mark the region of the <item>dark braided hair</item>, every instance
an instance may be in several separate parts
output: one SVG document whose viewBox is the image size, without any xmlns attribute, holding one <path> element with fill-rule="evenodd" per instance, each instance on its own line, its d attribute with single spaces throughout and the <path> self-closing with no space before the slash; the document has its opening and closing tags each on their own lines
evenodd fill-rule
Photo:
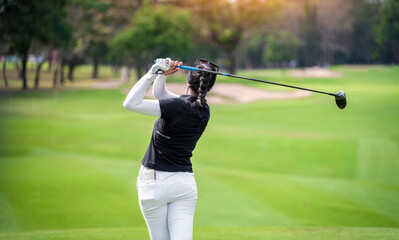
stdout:
<svg viewBox="0 0 399 240">
<path fill-rule="evenodd" d="M 204 107 L 206 104 L 206 98 L 207 92 L 209 92 L 212 88 L 215 82 L 216 78 L 216 74 L 206 73 L 207 72 L 194 71 L 190 71 L 188 78 L 189 88 L 199 95 L 198 97 L 199 101 L 193 102 L 192 106 L 199 107 Z M 209 63 L 201 62 L 197 61 L 193 66 L 199 69 L 208 69 L 206 70 L 216 71 L 215 67 L 213 66 Z"/>
</svg>

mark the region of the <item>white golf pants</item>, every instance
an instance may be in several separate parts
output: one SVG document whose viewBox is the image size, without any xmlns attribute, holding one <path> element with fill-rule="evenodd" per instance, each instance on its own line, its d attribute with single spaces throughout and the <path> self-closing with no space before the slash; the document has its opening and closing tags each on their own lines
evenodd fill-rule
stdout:
<svg viewBox="0 0 399 240">
<path fill-rule="evenodd" d="M 193 238 L 193 222 L 195 209 L 197 198 L 197 188 L 193 173 L 185 172 L 170 172 L 156 171 L 142 166 L 140 170 L 137 182 L 137 187 L 140 207 L 145 220 L 152 240 L 188 240 Z"/>
</svg>

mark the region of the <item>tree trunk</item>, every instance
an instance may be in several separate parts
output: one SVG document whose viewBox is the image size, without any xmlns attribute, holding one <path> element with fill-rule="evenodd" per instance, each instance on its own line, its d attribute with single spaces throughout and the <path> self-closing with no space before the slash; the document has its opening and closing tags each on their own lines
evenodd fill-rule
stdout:
<svg viewBox="0 0 399 240">
<path fill-rule="evenodd" d="M 118 65 L 113 65 L 112 68 L 112 74 L 114 78 L 118 78 L 120 75 L 120 66 Z"/>
<path fill-rule="evenodd" d="M 61 58 L 60 69 L 60 83 L 62 87 L 64 84 L 64 69 L 65 65 L 63 60 Z"/>
<path fill-rule="evenodd" d="M 74 80 L 73 77 L 73 73 L 75 66 L 75 64 L 71 63 L 69 63 L 68 66 L 68 80 L 74 81 L 72 80 Z"/>
<path fill-rule="evenodd" d="M 40 77 L 40 72 L 43 62 L 42 62 L 38 64 L 36 70 L 35 78 L 34 83 L 34 88 L 37 89 L 38 89 L 39 85 Z"/>
<path fill-rule="evenodd" d="M 56 88 L 57 84 L 57 78 L 58 74 L 59 64 L 56 64 L 56 66 L 54 66 L 53 81 L 53 87 Z"/>
<path fill-rule="evenodd" d="M 399 64 L 399 42 L 395 42 L 393 45 L 393 52 L 394 58 L 397 64 L 398 62 Z"/>
<path fill-rule="evenodd" d="M 52 51 L 55 49 L 51 48 L 50 48 L 47 55 L 48 63 L 48 67 L 47 71 L 50 72 L 51 72 L 52 68 Z"/>
<path fill-rule="evenodd" d="M 17 70 L 17 75 L 19 80 L 22 80 L 22 71 L 20 69 L 18 62 L 15 62 L 15 66 L 14 64 L 15 68 L 16 72 Z"/>
<path fill-rule="evenodd" d="M 234 54 L 235 53 L 229 52 L 227 53 L 226 53 L 228 61 L 227 68 L 229 72 L 229 73 L 234 74 L 235 74 L 236 66 L 236 62 Z"/>
<path fill-rule="evenodd" d="M 47 58 L 48 60 L 48 65 L 47 72 L 51 72 L 52 68 L 52 58 L 50 53 Z"/>
<path fill-rule="evenodd" d="M 28 53 L 29 46 L 27 47 L 22 51 L 24 51 L 22 55 L 22 71 L 21 71 L 23 83 L 22 89 L 26 90 L 28 88 L 27 85 L 26 68 L 27 63 Z"/>
<path fill-rule="evenodd" d="M 5 85 L 5 87 L 8 87 L 8 83 L 6 71 L 6 59 L 4 56 L 3 63 L 3 77 Z"/>
<path fill-rule="evenodd" d="M 99 62 L 98 57 L 93 57 L 93 68 L 92 77 L 93 79 L 97 79 L 98 77 L 98 66 Z"/>
</svg>

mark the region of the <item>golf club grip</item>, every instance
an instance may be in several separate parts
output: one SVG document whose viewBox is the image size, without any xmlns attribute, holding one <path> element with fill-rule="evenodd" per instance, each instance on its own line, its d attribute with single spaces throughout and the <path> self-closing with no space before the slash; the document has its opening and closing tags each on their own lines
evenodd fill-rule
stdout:
<svg viewBox="0 0 399 240">
<path fill-rule="evenodd" d="M 183 66 L 178 66 L 178 68 L 186 70 L 194 71 L 198 71 L 200 69 L 196 68 L 187 66 L 181 65 Z"/>
</svg>

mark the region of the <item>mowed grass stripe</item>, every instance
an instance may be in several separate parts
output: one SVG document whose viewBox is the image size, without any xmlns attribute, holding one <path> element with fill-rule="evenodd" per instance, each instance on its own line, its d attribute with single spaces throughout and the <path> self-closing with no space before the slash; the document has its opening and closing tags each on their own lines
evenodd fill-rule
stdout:
<svg viewBox="0 0 399 240">
<path fill-rule="evenodd" d="M 18 232 L 19 230 L 19 226 L 17 222 L 17 219 L 14 214 L 14 210 L 9 202 L 5 196 L 0 192 L 0 233 L 3 231 L 9 232 L 7 231 Z"/>
<path fill-rule="evenodd" d="M 374 240 L 394 240 L 399 238 L 399 229 L 395 228 L 283 228 L 279 227 L 267 228 L 239 228 L 235 227 L 233 228 L 194 228 L 194 238 L 201 240 L 214 240 L 221 239 L 240 240 L 244 239 L 251 240 L 279 240 L 281 239 L 290 240 L 365 240 L 363 239 Z M 93 229 L 74 229 L 66 230 L 40 231 L 0 234 L 0 240 L 40 240 L 44 239 L 49 240 L 124 240 L 128 239 L 141 240 L 147 240 L 149 237 L 146 228 L 95 228 Z"/>
<path fill-rule="evenodd" d="M 112 159 L 96 159 L 95 157 L 43 149 L 37 149 L 29 158 L 18 156 L 0 161 L 0 188 L 14 208 L 14 213 L 21 230 L 26 231 L 38 229 L 51 229 L 89 227 L 104 225 L 117 227 L 134 225 L 143 226 L 144 222 L 138 205 L 135 185 L 138 171 L 139 163 Z"/>
<path fill-rule="evenodd" d="M 271 136 L 266 132 L 260 130 L 258 135 L 248 135 L 244 134 L 238 135 L 219 135 L 211 133 L 204 136 L 203 141 L 197 145 L 207 151 L 194 151 L 194 161 L 211 163 L 221 167 L 240 169 L 250 169 L 254 171 L 271 171 L 298 174 L 347 178 L 353 178 L 356 165 L 356 156 L 352 149 L 357 147 L 356 142 L 351 140 L 327 139 L 324 140 L 308 138 L 307 136 L 296 136 L 297 132 L 291 132 L 292 136 L 286 136 L 287 132 L 279 136 Z M 226 147 L 221 149 L 219 143 L 224 142 Z M 332 154 L 315 154 L 315 151 L 321 153 L 335 152 Z M 216 155 L 215 152 L 221 153 Z"/>
<path fill-rule="evenodd" d="M 195 226 L 211 226 L 215 227 L 220 226 L 275 226 L 277 225 L 282 226 L 295 225 L 295 221 L 288 216 L 286 216 L 272 208 L 258 197 L 248 194 L 246 190 L 238 186 L 229 184 L 229 183 L 220 179 L 225 176 L 225 170 L 206 167 L 198 167 L 196 171 L 196 178 L 199 192 L 195 220 Z M 252 187 L 250 182 L 243 179 L 243 182 L 248 184 L 248 187 Z M 259 195 L 264 196 L 261 192 Z"/>
<path fill-rule="evenodd" d="M 378 183 L 374 183 L 369 181 L 349 180 L 345 180 L 325 178 L 316 178 L 308 176 L 289 176 L 292 180 L 327 192 L 331 194 L 337 195 L 354 203 L 361 206 L 372 213 L 383 216 L 394 226 L 399 226 L 399 219 L 397 215 L 399 211 L 399 206 L 397 202 L 399 198 L 399 194 L 398 189 L 391 188 L 390 185 Z"/>
<path fill-rule="evenodd" d="M 398 146 L 396 142 L 391 139 L 363 138 L 359 140 L 359 144 L 358 148 L 357 161 L 356 178 L 364 180 L 372 180 L 380 182 L 399 183 L 397 180 L 399 173 L 399 155 Z"/>
<path fill-rule="evenodd" d="M 254 225 L 261 225 L 280 226 L 284 225 L 297 226 L 374 226 L 378 227 L 389 226 L 396 227 L 399 223 L 399 219 L 395 212 L 383 214 L 379 209 L 379 205 L 370 206 L 335 192 L 324 189 L 325 185 L 320 186 L 310 184 L 305 181 L 298 181 L 298 177 L 285 174 L 267 173 L 254 172 L 242 170 L 229 170 L 223 169 L 207 168 L 206 172 L 225 184 L 230 188 L 234 188 L 234 192 L 241 194 L 248 202 L 244 200 L 246 206 L 250 206 L 252 210 L 260 212 L 264 209 L 271 209 L 274 214 L 269 217 L 269 211 L 262 212 L 263 216 Z M 242 216 L 240 220 L 244 223 L 254 221 L 249 211 L 228 207 L 236 212 L 241 212 Z M 216 206 L 210 205 L 209 206 L 216 209 L 225 206 L 229 204 L 229 195 L 222 194 L 226 201 Z M 255 205 L 251 205 L 252 199 L 257 199 L 265 207 L 258 207 Z M 274 217 L 276 214 L 290 220 L 278 222 Z M 390 201 L 397 202 L 397 195 L 391 195 Z M 239 221 L 236 219 L 227 218 L 226 225 L 230 222 Z M 351 184 L 349 190 L 354 186 L 359 188 L 360 184 Z M 314 183 L 319 180 L 314 177 L 310 183 Z M 384 201 L 380 201 L 379 204 L 384 204 Z M 329 182 L 335 182 L 331 178 Z"/>
<path fill-rule="evenodd" d="M 34 115 L 19 115 L 7 114 L 2 118 L 2 122 L 9 127 L 1 129 L 2 134 L 7 140 L 0 146 L 2 154 L 14 149 L 17 153 L 19 151 L 13 147 L 39 146 L 37 147 L 56 149 L 62 151 L 69 151 L 93 154 L 99 157 L 103 157 L 127 159 L 133 156 L 139 158 L 145 150 L 148 144 L 152 127 L 146 120 L 154 121 L 154 118 L 144 117 L 121 109 L 117 114 L 103 110 L 108 114 L 100 113 L 95 113 L 92 117 L 104 115 L 111 117 L 94 119 L 81 118 L 82 114 L 89 116 L 93 113 L 89 111 L 66 112 L 58 113 L 59 109 L 54 111 L 49 110 L 43 106 L 38 106 Z M 40 116 L 44 110 L 49 115 Z M 119 119 L 123 112 L 124 116 L 123 121 Z M 123 147 L 124 151 L 120 151 Z M 64 119 L 62 115 L 66 116 Z"/>
</svg>

